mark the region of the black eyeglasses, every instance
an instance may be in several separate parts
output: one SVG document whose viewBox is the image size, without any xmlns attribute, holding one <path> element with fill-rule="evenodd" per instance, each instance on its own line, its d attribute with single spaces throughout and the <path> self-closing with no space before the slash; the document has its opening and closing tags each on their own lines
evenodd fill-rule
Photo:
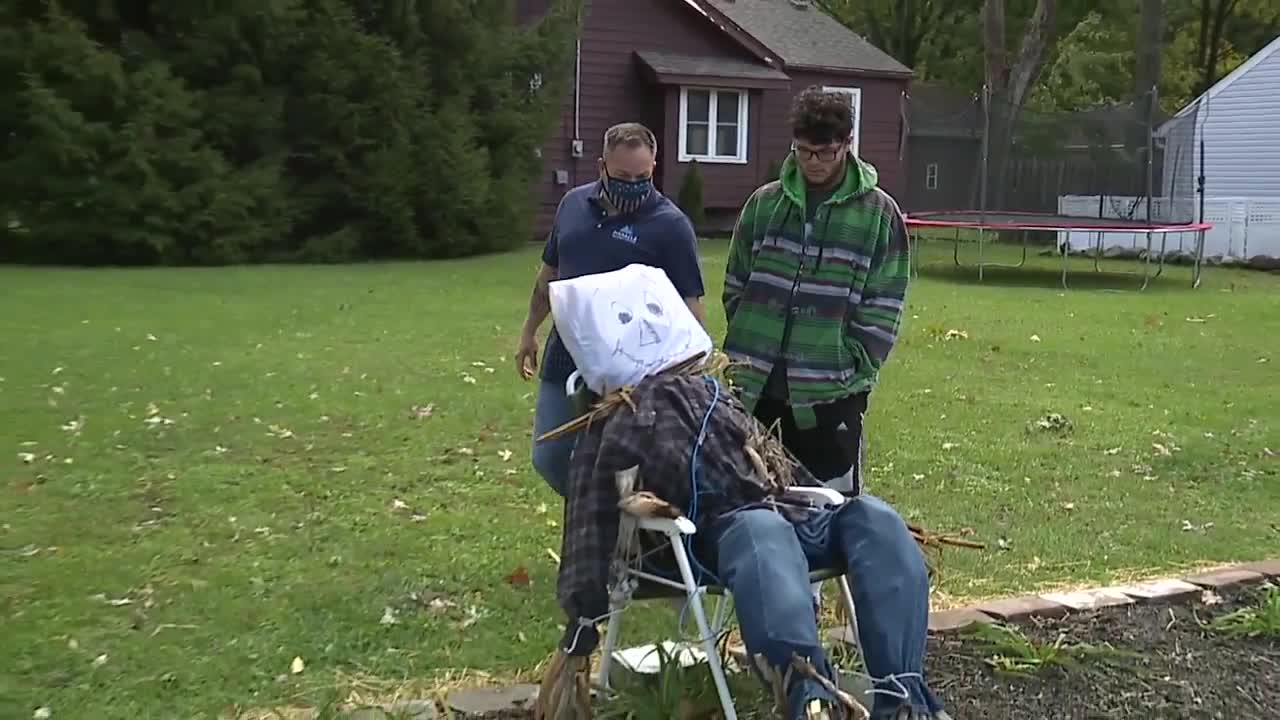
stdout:
<svg viewBox="0 0 1280 720">
<path fill-rule="evenodd" d="M 826 148 L 819 150 L 812 150 L 805 148 L 792 147 L 792 151 L 796 154 L 796 158 L 802 161 L 810 159 L 817 159 L 823 162 L 830 162 L 836 159 L 844 150 L 843 146 L 838 146 L 833 148 Z"/>
</svg>

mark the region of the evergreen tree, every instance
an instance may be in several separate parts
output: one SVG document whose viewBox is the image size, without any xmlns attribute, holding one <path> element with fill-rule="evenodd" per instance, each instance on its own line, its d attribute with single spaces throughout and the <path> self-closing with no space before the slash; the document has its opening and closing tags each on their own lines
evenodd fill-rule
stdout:
<svg viewBox="0 0 1280 720">
<path fill-rule="evenodd" d="M 705 223 L 705 211 L 703 199 L 703 181 L 698 161 L 692 161 L 683 179 L 678 196 L 678 205 L 689 218 L 695 229 L 702 227 Z"/>
<path fill-rule="evenodd" d="M 10 231 L 4 252 L 12 259 L 98 263 L 210 263 L 289 259 L 344 260 L 360 258 L 457 256 L 511 247 L 528 237 L 535 204 L 530 188 L 542 168 L 536 152 L 551 131 L 566 86 L 581 0 L 555 0 L 545 19 L 531 27 L 516 27 L 511 0 L 231 0 L 184 3 L 19 0 L 0 9 L 0 128 L 0 232 Z"/>
</svg>

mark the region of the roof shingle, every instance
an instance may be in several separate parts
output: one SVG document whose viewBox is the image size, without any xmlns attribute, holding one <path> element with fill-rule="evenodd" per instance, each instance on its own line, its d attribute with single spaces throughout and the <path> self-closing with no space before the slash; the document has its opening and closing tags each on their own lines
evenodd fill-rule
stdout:
<svg viewBox="0 0 1280 720">
<path fill-rule="evenodd" d="M 659 76 L 671 75 L 676 76 L 698 76 L 755 80 L 788 81 L 788 77 L 785 73 L 761 63 L 722 57 L 696 56 L 646 50 L 635 52 L 639 59 Z"/>
<path fill-rule="evenodd" d="M 794 3 L 790 0 L 703 0 L 779 56 L 786 65 L 909 75 L 912 71 L 889 55 L 843 25 L 811 2 Z"/>
</svg>

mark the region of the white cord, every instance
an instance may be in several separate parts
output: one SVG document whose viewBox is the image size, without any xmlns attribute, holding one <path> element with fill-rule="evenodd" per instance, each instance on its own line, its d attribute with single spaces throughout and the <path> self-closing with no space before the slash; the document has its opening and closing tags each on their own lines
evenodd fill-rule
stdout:
<svg viewBox="0 0 1280 720">
<path fill-rule="evenodd" d="M 581 633 L 584 628 L 590 628 L 594 630 L 598 623 L 606 621 L 614 615 L 623 611 L 619 609 L 612 611 L 593 619 L 579 617 L 577 621 L 578 626 L 574 634 L 570 647 L 565 649 L 565 653 L 573 654 L 577 646 Z"/>
</svg>

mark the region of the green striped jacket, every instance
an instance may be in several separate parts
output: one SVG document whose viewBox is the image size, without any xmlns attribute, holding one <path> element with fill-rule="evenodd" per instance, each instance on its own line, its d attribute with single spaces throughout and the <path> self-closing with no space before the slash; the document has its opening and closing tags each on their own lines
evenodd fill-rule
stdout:
<svg viewBox="0 0 1280 720">
<path fill-rule="evenodd" d="M 877 186 L 876 168 L 851 155 L 844 181 L 810 218 L 805 218 L 805 182 L 792 153 L 783 163 L 779 180 L 758 188 L 745 203 L 733 232 L 726 272 L 723 302 L 728 325 L 723 349 L 736 364 L 730 377 L 748 408 L 753 409 L 779 356 L 785 359 L 790 402 L 798 427 L 814 426 L 813 406 L 871 389 L 897 338 L 909 279 L 909 242 L 904 217 L 894 200 Z M 782 346 L 789 314 L 792 321 L 786 348 Z"/>
</svg>

